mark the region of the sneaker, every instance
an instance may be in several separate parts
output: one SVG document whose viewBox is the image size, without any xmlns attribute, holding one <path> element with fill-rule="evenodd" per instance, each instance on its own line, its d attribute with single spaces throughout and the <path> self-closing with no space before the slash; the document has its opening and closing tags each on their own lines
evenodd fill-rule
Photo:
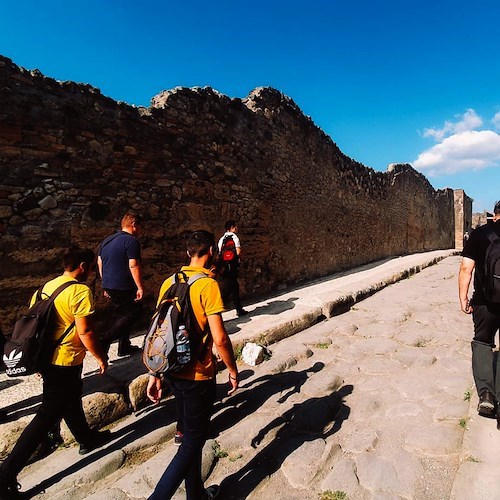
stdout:
<svg viewBox="0 0 500 500">
<path fill-rule="evenodd" d="M 81 443 L 79 449 L 79 454 L 84 455 L 94 450 L 103 446 L 112 440 L 114 436 L 112 435 L 110 430 L 103 431 L 94 431 L 91 439 L 87 442 Z"/>
<path fill-rule="evenodd" d="M 240 317 L 248 314 L 248 311 L 247 311 L 243 309 L 242 309 L 238 311 L 237 312 L 237 316 Z"/>
<path fill-rule="evenodd" d="M 218 495 L 220 491 L 220 489 L 219 485 L 212 485 L 205 489 L 206 497 L 207 500 L 211 500 L 215 499 Z"/>
<path fill-rule="evenodd" d="M 181 431 L 176 431 L 174 438 L 174 444 L 178 446 L 179 446 L 182 444 L 183 438 L 183 433 L 179 432 Z"/>
<path fill-rule="evenodd" d="M 479 398 L 479 403 L 477 408 L 479 415 L 489 417 L 493 416 L 495 413 L 495 403 L 494 396 L 488 391 L 484 391 Z"/>
<path fill-rule="evenodd" d="M 142 350 L 141 349 L 141 348 L 137 346 L 133 345 L 128 346 L 128 347 L 118 351 L 118 356 L 121 357 L 132 355 Z"/>
</svg>

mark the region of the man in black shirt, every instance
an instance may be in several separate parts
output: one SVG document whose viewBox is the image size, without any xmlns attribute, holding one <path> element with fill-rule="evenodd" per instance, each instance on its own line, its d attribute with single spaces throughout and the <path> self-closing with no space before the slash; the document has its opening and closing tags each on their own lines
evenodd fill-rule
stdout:
<svg viewBox="0 0 500 500">
<path fill-rule="evenodd" d="M 478 413 L 483 416 L 494 417 L 496 412 L 497 421 L 497 428 L 500 429 L 500 412 L 497 408 L 500 397 L 500 356 L 494 355 L 493 350 L 495 346 L 495 336 L 500 327 L 500 304 L 491 302 L 487 300 L 484 293 L 485 273 L 485 258 L 490 241 L 487 235 L 490 227 L 500 238 L 500 200 L 495 204 L 493 221 L 475 229 L 466 242 L 462 254 L 462 259 L 459 276 L 459 295 L 461 310 L 467 314 L 472 314 L 474 326 L 474 337 L 472 341 L 472 370 L 479 398 Z M 468 292 L 473 273 L 474 273 L 474 292 L 469 303 Z"/>
</svg>

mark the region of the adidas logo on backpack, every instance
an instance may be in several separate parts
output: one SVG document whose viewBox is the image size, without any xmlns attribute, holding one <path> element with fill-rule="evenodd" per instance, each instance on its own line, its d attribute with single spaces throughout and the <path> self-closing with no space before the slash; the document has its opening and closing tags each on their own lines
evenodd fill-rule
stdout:
<svg viewBox="0 0 500 500">
<path fill-rule="evenodd" d="M 4 354 L 3 357 L 3 361 L 8 369 L 12 369 L 13 368 L 19 363 L 21 359 L 23 354 L 21 350 L 17 355 L 15 350 L 14 348 L 8 356 Z M 21 370 L 25 372 L 25 369 Z"/>
</svg>

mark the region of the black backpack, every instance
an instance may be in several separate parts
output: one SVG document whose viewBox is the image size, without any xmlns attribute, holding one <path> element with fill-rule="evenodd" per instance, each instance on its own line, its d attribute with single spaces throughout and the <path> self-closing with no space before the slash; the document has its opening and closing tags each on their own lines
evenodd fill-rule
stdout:
<svg viewBox="0 0 500 500">
<path fill-rule="evenodd" d="M 484 277 L 483 290 L 486 300 L 495 303 L 500 303 L 500 236 L 498 236 L 491 226 L 487 225 L 483 227 L 483 234 L 487 237 L 490 242 L 485 255 Z"/>
<path fill-rule="evenodd" d="M 43 286 L 38 290 L 36 300 L 32 307 L 16 321 L 12 334 L 6 338 L 3 350 L 3 360 L 6 374 L 11 377 L 25 376 L 42 371 L 50 363 L 50 359 L 56 348 L 74 326 L 74 321 L 56 342 L 51 339 L 54 332 L 54 299 L 67 287 L 79 282 L 71 281 L 63 284 L 56 289 L 50 297 L 42 298 L 42 292 Z"/>
<path fill-rule="evenodd" d="M 143 351 L 143 362 L 150 374 L 157 375 L 164 373 L 178 371 L 196 358 L 201 359 L 204 352 L 202 344 L 203 332 L 200 327 L 192 309 L 190 297 L 190 286 L 200 278 L 207 278 L 206 274 L 199 273 L 188 278 L 182 270 L 172 276 L 172 283 L 163 296 L 152 317 L 151 323 L 144 340 Z M 179 336 L 179 331 L 182 324 L 185 332 Z"/>
</svg>

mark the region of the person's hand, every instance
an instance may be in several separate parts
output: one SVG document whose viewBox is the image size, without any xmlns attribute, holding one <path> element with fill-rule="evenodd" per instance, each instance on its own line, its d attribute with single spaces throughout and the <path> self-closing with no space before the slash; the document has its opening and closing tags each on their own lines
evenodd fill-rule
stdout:
<svg viewBox="0 0 500 500">
<path fill-rule="evenodd" d="M 99 367 L 99 374 L 102 375 L 105 373 L 108 367 L 108 359 L 106 358 L 99 358 L 97 360 Z"/>
<path fill-rule="evenodd" d="M 162 383 L 160 378 L 150 374 L 147 389 L 147 396 L 152 402 L 156 404 L 161 400 L 162 396 Z"/>
<path fill-rule="evenodd" d="M 103 292 L 103 296 L 108 299 L 110 299 L 111 298 L 109 294 L 105 289 Z"/>
<path fill-rule="evenodd" d="M 467 314 L 471 314 L 473 311 L 473 309 L 469 302 L 468 298 L 464 298 L 466 299 L 460 299 L 461 310 L 465 313 Z"/>
<path fill-rule="evenodd" d="M 142 300 L 144 293 L 143 288 L 138 288 L 136 294 L 136 296 L 135 301 L 139 301 Z"/>
<path fill-rule="evenodd" d="M 231 386 L 231 389 L 229 390 L 227 394 L 230 395 L 234 393 L 237 389 L 239 385 L 239 380 L 238 373 L 236 372 L 229 372 L 229 382 Z"/>
</svg>

